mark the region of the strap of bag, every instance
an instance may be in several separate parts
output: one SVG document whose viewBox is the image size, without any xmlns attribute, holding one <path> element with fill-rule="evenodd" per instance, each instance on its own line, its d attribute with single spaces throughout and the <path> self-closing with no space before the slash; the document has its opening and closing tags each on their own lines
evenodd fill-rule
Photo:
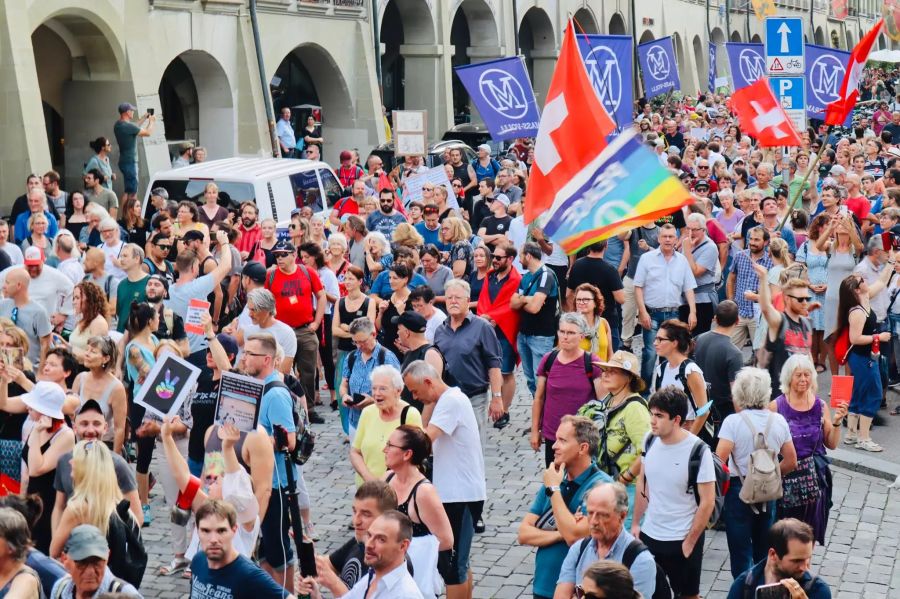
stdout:
<svg viewBox="0 0 900 599">
<path fill-rule="evenodd" d="M 642 552 L 650 550 L 638 539 L 634 539 L 629 544 L 624 551 L 622 559 L 622 563 L 625 567 L 630 569 L 639 554 L 640 555 Z"/>
<path fill-rule="evenodd" d="M 400 418 L 400 422 L 401 426 L 405 425 L 408 412 L 411 406 L 407 405 L 402 408 Z"/>
</svg>

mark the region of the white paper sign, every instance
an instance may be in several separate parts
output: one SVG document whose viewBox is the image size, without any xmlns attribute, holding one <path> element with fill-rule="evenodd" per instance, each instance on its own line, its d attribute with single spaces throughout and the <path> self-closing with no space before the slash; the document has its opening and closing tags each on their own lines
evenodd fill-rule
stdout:
<svg viewBox="0 0 900 599">
<path fill-rule="evenodd" d="M 436 186 L 442 186 L 447 190 L 448 196 L 447 205 L 458 210 L 458 203 L 445 169 L 442 165 L 429 169 L 423 173 L 405 178 L 406 192 L 404 195 L 404 200 L 407 205 L 413 201 L 423 202 L 422 188 L 426 183 L 430 183 Z"/>
</svg>

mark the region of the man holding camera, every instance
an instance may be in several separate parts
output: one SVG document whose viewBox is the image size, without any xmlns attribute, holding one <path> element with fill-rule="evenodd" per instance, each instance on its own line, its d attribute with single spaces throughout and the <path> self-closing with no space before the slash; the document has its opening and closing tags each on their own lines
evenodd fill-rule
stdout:
<svg viewBox="0 0 900 599">
<path fill-rule="evenodd" d="M 150 109 L 137 123 L 132 122 L 136 107 L 128 102 L 124 102 L 118 106 L 119 118 L 113 128 L 116 139 L 119 146 L 119 159 L 118 166 L 123 175 L 124 193 L 121 199 L 123 203 L 130 197 L 136 197 L 138 186 L 138 164 L 137 137 L 149 137 L 152 133 L 155 120 L 154 109 Z"/>
</svg>

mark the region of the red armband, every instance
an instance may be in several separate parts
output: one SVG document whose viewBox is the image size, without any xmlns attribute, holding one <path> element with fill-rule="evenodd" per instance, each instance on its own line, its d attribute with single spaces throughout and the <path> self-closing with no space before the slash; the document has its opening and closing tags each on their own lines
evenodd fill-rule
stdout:
<svg viewBox="0 0 900 599">
<path fill-rule="evenodd" d="M 186 510 L 190 510 L 192 506 L 193 501 L 201 487 L 201 481 L 198 477 L 192 476 L 191 477 L 187 484 L 186 488 L 178 493 L 176 501 L 176 507 Z"/>
</svg>

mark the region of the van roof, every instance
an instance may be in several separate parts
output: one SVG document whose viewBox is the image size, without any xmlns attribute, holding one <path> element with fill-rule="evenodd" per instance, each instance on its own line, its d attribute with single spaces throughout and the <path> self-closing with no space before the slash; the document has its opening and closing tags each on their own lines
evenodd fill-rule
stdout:
<svg viewBox="0 0 900 599">
<path fill-rule="evenodd" d="M 156 172 L 153 176 L 154 180 L 169 179 L 167 180 L 206 179 L 241 181 L 251 181 L 289 175 L 300 172 L 304 172 L 320 167 L 331 170 L 329 165 L 325 162 L 300 159 L 290 159 L 247 157 L 236 157 L 203 162 L 179 168 Z"/>
</svg>

